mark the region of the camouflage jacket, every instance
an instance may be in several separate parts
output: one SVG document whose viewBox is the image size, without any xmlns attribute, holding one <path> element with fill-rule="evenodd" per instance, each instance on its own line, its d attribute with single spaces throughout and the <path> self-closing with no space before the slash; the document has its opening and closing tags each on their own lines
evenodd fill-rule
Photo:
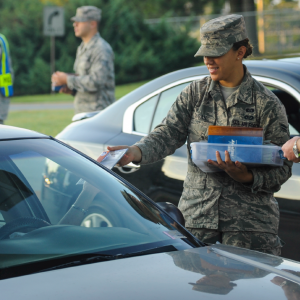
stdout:
<svg viewBox="0 0 300 300">
<path fill-rule="evenodd" d="M 254 178 L 253 184 L 243 184 L 233 180 L 226 172 L 204 173 L 192 162 L 190 152 L 190 143 L 202 141 L 208 139 L 207 133 L 209 125 L 257 127 L 262 127 L 264 131 L 264 140 L 272 140 L 275 144 L 283 145 L 289 138 L 288 122 L 284 107 L 275 95 L 252 77 L 245 67 L 245 75 L 240 87 L 224 102 L 219 83 L 212 81 L 210 76 L 193 82 L 183 90 L 174 103 L 163 122 L 159 125 L 146 137 L 136 144 L 142 151 L 142 164 L 151 163 L 172 154 L 187 141 L 188 155 L 188 170 L 184 185 L 184 189 L 179 204 L 179 208 L 183 213 L 187 227 L 198 228 L 217 229 L 221 231 L 248 231 L 265 232 L 277 234 L 279 221 L 279 210 L 277 202 L 272 193 L 279 191 L 281 186 L 291 175 L 291 162 L 285 161 L 283 167 L 261 167 L 251 168 Z"/>
<path fill-rule="evenodd" d="M 115 99 L 114 62 L 113 64 L 114 56 L 112 49 L 108 43 L 97 32 L 87 44 L 81 43 L 77 50 L 76 59 L 74 65 L 74 69 L 77 76 L 71 75 L 67 75 L 67 86 L 72 90 L 77 90 L 74 101 L 76 113 L 94 111 L 103 109 L 112 103 Z"/>
</svg>

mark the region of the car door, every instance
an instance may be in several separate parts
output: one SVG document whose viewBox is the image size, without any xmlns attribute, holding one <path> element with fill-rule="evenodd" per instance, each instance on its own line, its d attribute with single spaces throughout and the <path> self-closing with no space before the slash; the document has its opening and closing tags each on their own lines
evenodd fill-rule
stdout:
<svg viewBox="0 0 300 300">
<path fill-rule="evenodd" d="M 286 112 L 288 117 L 289 125 L 289 129 L 291 137 L 293 136 L 300 135 L 300 94 L 295 89 L 288 85 L 284 83 L 274 79 L 257 76 L 252 76 L 256 79 L 262 83 L 276 95 L 286 108 Z M 294 201 L 296 200 L 299 201 L 299 218 L 300 216 L 300 164 L 293 164 L 292 171 L 292 176 L 286 183 L 282 185 L 280 191 L 274 194 L 278 200 L 283 210 L 284 204 L 286 206 L 287 200 Z M 293 211 L 292 207 L 288 208 L 284 207 L 292 212 Z"/>
<path fill-rule="evenodd" d="M 286 244 L 282 249 L 282 257 L 288 257 L 295 260 L 300 261 L 300 256 L 299 252 L 300 244 L 298 237 L 300 230 L 300 164 L 294 163 L 292 169 L 292 176 L 287 182 L 282 185 L 280 191 L 274 194 L 278 202 L 280 210 L 280 216 L 279 235 Z M 258 76 L 253 76 L 262 83 L 275 94 L 284 105 L 287 113 L 289 124 L 290 136 L 300 136 L 300 93 L 287 84 L 275 79 Z"/>
<path fill-rule="evenodd" d="M 122 167 L 114 168 L 114 170 L 149 196 L 156 202 L 165 201 L 171 202 L 177 205 L 183 189 L 183 181 L 187 173 L 186 147 L 184 144 L 181 148 L 177 149 L 173 155 L 169 156 L 164 159 L 153 164 L 148 165 L 136 166 L 132 164 Z M 199 76 L 182 79 L 172 83 L 154 92 L 127 108 L 124 114 L 123 121 L 123 129 L 121 134 L 109 141 L 110 145 L 132 144 L 138 141 L 145 136 L 160 123 L 164 119 L 175 100 L 182 90 L 194 80 L 202 78 L 205 76 Z"/>
</svg>

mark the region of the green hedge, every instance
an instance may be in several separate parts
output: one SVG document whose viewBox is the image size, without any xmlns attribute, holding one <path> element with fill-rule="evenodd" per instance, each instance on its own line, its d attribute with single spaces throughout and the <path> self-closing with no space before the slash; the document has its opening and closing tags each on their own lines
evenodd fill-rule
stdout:
<svg viewBox="0 0 300 300">
<path fill-rule="evenodd" d="M 112 45 L 115 55 L 116 84 L 138 81 L 156 77 L 171 71 L 190 66 L 200 61 L 193 57 L 199 46 L 199 42 L 189 36 L 189 28 L 182 28 L 176 31 L 163 20 L 155 26 L 145 24 L 144 20 L 139 11 L 128 5 L 125 0 L 115 0 L 111 1 L 99 0 L 70 0 L 65 6 L 66 30 L 66 36 L 56 38 L 56 69 L 61 71 L 72 72 L 77 48 L 81 40 L 75 37 L 70 19 L 75 13 L 78 6 L 87 5 L 94 5 L 102 9 L 102 20 L 100 26 L 100 34 Z M 15 74 L 15 94 L 38 94 L 50 92 L 50 38 L 43 36 L 42 27 L 43 4 L 37 0 L 11 0 L 0 2 L 1 15 L 0 22 L 1 31 L 9 40 Z"/>
</svg>

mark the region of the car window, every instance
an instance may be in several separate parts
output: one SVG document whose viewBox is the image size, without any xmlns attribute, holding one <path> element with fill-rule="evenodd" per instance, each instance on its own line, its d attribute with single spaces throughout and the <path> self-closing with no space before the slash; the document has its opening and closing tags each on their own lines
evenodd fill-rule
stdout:
<svg viewBox="0 0 300 300">
<path fill-rule="evenodd" d="M 38 255 L 39 259 L 55 257 L 58 253 L 65 256 L 81 253 L 87 253 L 116 251 L 119 253 L 128 252 L 130 247 L 137 247 L 134 251 L 142 251 L 153 247 L 171 245 L 178 249 L 187 249 L 192 246 L 184 241 L 186 232 L 166 214 L 161 211 L 151 202 L 93 162 L 55 141 L 48 139 L 25 140 L 1 141 L 0 154 L 0 253 L 15 253 L 22 256 L 22 263 L 28 263 L 32 259 L 36 259 L 32 254 Z M 18 264 L 17 260 L 5 261 L 0 259 L 0 268 Z"/>
<path fill-rule="evenodd" d="M 36 152 L 32 151 L 25 151 L 27 152 L 25 153 L 20 154 L 21 153 L 11 155 L 10 157 L 12 160 L 23 174 L 35 192 L 36 196 L 40 199 L 41 195 L 42 179 L 46 161 L 46 157 L 40 155 Z M 26 153 L 26 161 L 24 157 Z M 37 174 L 39 174 L 39 178 L 37 178 Z"/>
<path fill-rule="evenodd" d="M 6 224 L 6 223 L 3 217 L 2 213 L 0 213 L 0 228 Z"/>
<path fill-rule="evenodd" d="M 171 88 L 161 93 L 161 95 L 156 109 L 151 127 L 151 131 L 166 117 L 168 112 L 178 96 L 185 87 L 191 83 L 192 82 L 188 82 L 181 84 Z"/>
<path fill-rule="evenodd" d="M 134 113 L 134 131 L 147 134 L 149 133 L 151 123 L 154 111 L 157 103 L 158 95 L 155 95 L 155 96 L 144 102 L 136 108 L 135 112 Z"/>
<path fill-rule="evenodd" d="M 290 135 L 300 135 L 300 132 L 295 129 L 290 123 L 289 126 Z"/>
<path fill-rule="evenodd" d="M 300 121 L 299 123 L 300 117 L 300 102 L 294 97 L 288 93 L 278 88 L 267 86 L 267 88 L 271 90 L 279 99 L 283 104 L 285 107 L 288 119 L 290 132 L 291 135 L 298 135 L 300 132 Z"/>
</svg>

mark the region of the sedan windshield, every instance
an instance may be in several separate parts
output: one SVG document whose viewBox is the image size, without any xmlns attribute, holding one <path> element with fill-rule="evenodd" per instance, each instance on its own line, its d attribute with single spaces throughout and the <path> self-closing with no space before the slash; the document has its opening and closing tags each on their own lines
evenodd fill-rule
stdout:
<svg viewBox="0 0 300 300">
<path fill-rule="evenodd" d="M 158 209 L 155 205 L 95 163 L 54 140 L 48 139 L 25 139 L 19 140 L 1 141 L 0 154 L 0 269 L 19 266 L 26 264 L 59 258 L 86 253 L 84 254 L 127 255 L 132 252 L 141 252 L 156 248 L 172 245 L 174 249 L 186 249 L 196 245 L 186 232 L 167 215 Z"/>
</svg>

